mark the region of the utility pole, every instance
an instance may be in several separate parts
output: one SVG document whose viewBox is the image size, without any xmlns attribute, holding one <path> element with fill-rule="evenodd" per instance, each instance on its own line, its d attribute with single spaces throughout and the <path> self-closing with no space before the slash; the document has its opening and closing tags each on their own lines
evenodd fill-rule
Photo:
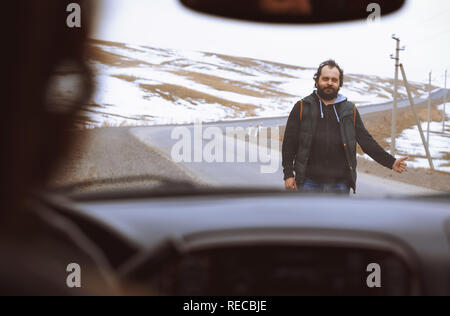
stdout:
<svg viewBox="0 0 450 316">
<path fill-rule="evenodd" d="M 396 151 L 396 134 L 397 112 L 397 102 L 398 94 L 397 96 L 398 86 L 398 79 L 400 59 L 400 52 L 406 48 L 400 48 L 400 39 L 393 34 L 392 37 L 396 42 L 396 52 L 395 59 L 392 54 L 390 58 L 395 60 L 395 77 L 394 81 L 393 102 L 392 118 L 391 141 L 391 155 L 395 157 Z"/>
<path fill-rule="evenodd" d="M 400 64 L 400 68 L 401 70 L 404 83 L 413 113 L 418 127 L 422 142 L 423 143 L 427 158 L 429 162 L 430 168 L 431 170 L 435 170 L 434 167 L 431 155 L 429 149 L 428 143 L 427 143 L 422 129 L 420 120 L 415 109 L 414 99 L 413 99 L 409 86 L 404 68 L 402 64 Z"/>
<path fill-rule="evenodd" d="M 428 99 L 428 104 L 427 121 L 428 119 L 427 128 L 427 142 L 428 148 L 430 144 L 429 139 L 430 129 L 431 111 L 431 79 L 432 73 L 430 70 L 429 77 L 429 84 L 428 88 L 429 92 Z"/>
<path fill-rule="evenodd" d="M 446 90 L 443 108 L 443 120 L 442 133 L 445 133 L 445 129 L 446 115 L 446 108 L 447 94 L 447 90 Z M 445 89 L 447 89 L 447 69 L 445 72 Z"/>
</svg>

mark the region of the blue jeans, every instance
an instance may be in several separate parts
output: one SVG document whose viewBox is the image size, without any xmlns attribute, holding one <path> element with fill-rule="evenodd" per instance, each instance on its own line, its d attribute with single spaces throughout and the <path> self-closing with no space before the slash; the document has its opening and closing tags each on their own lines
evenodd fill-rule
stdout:
<svg viewBox="0 0 450 316">
<path fill-rule="evenodd" d="M 304 183 L 304 184 L 299 186 L 299 191 L 303 193 L 326 193 L 330 194 L 349 195 L 350 193 L 350 188 L 348 184 L 344 183 L 338 183 L 332 184 L 320 183 L 313 181 L 309 179 L 306 179 Z"/>
</svg>

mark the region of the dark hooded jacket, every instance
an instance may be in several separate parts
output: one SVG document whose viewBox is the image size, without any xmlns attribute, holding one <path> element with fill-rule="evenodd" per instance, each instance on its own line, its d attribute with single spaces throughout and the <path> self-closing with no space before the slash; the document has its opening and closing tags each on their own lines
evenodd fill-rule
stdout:
<svg viewBox="0 0 450 316">
<path fill-rule="evenodd" d="M 325 107 L 315 92 L 295 104 L 290 114 L 287 124 L 283 142 L 282 151 L 284 179 L 295 177 L 298 184 L 302 185 L 307 177 L 321 183 L 329 183 L 346 182 L 356 193 L 356 168 L 357 164 L 356 155 L 356 143 L 360 144 L 363 151 L 380 164 L 391 169 L 396 159 L 385 151 L 373 138 L 366 129 L 355 105 L 340 94 L 334 104 Z"/>
</svg>

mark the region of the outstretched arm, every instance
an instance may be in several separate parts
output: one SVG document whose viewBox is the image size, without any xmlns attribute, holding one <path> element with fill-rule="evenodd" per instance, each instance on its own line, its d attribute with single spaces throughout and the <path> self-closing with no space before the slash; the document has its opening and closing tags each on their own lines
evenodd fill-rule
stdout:
<svg viewBox="0 0 450 316">
<path fill-rule="evenodd" d="M 387 168 L 392 169 L 398 173 L 403 173 L 406 169 L 406 165 L 405 161 L 409 157 L 404 157 L 396 160 L 393 156 L 386 152 L 375 140 L 366 129 L 358 111 L 356 109 L 356 137 L 357 141 L 360 145 L 364 152 L 368 154 L 374 160 Z"/>
</svg>

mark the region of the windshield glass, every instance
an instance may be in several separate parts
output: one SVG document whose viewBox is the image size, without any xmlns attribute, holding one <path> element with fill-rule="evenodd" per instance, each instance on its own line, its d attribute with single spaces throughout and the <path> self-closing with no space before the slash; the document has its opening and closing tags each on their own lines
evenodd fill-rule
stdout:
<svg viewBox="0 0 450 316">
<path fill-rule="evenodd" d="M 418 195 L 450 192 L 450 106 L 445 106 L 448 96 L 446 86 L 446 70 L 449 66 L 450 44 L 448 39 L 450 6 L 447 1 L 408 1 L 397 13 L 379 17 L 379 6 L 367 6 L 367 19 L 338 23 L 287 25 L 248 22 L 210 16 L 191 11 L 176 0 L 97 0 L 95 26 L 89 38 L 87 61 L 93 74 L 95 89 L 73 132 L 79 140 L 68 159 L 53 179 L 52 185 L 58 187 L 73 185 L 79 190 L 93 192 L 111 189 L 152 188 L 160 184 L 189 183 L 210 187 L 266 188 L 302 190 L 305 185 L 312 187 L 324 183 L 343 187 L 360 196 Z M 55 96 L 61 102 L 74 96 L 76 89 L 71 88 L 77 73 L 69 67 L 58 73 Z M 337 62 L 320 68 L 321 63 L 331 59 Z M 301 7 L 308 12 L 308 4 Z"/>
</svg>

